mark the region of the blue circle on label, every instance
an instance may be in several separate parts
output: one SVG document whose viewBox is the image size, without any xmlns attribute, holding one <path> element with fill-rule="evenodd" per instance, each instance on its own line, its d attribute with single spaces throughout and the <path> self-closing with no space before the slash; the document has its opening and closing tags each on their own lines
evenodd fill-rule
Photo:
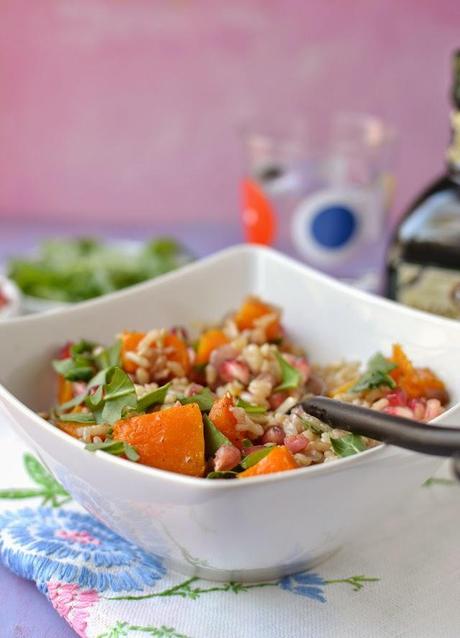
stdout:
<svg viewBox="0 0 460 638">
<path fill-rule="evenodd" d="M 352 210 L 342 205 L 337 205 L 321 209 L 310 222 L 311 233 L 317 243 L 326 248 L 340 248 L 347 244 L 353 236 L 357 227 L 357 220 Z"/>
</svg>

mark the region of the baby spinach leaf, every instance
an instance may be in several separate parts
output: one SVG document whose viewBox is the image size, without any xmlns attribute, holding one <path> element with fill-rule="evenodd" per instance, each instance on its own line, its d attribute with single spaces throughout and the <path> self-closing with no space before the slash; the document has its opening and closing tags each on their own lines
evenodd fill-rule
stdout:
<svg viewBox="0 0 460 638">
<path fill-rule="evenodd" d="M 96 360 L 101 370 L 111 367 L 121 365 L 121 347 L 122 343 L 119 338 L 113 345 L 109 347 L 104 349 L 101 353 L 97 355 Z"/>
<path fill-rule="evenodd" d="M 194 403 L 198 404 L 202 412 L 209 412 L 211 409 L 215 399 L 214 395 L 206 386 L 202 391 L 189 397 L 181 396 L 183 397 L 178 397 L 178 399 L 182 405 Z"/>
<path fill-rule="evenodd" d="M 94 368 L 93 368 L 90 360 L 79 355 L 77 357 L 58 360 L 54 360 L 52 364 L 55 370 L 67 380 L 73 381 L 77 381 L 81 380 L 85 381 L 90 379 L 94 373 Z"/>
<path fill-rule="evenodd" d="M 137 397 L 134 385 L 129 376 L 120 367 L 113 367 L 107 375 L 107 381 L 105 385 L 99 387 L 95 395 L 89 398 L 94 406 L 93 412 L 96 418 L 97 423 L 107 423 L 112 424 L 122 418 L 123 409 L 130 407 L 137 408 Z"/>
<path fill-rule="evenodd" d="M 242 399 L 238 399 L 236 406 L 242 408 L 249 414 L 264 414 L 268 411 L 267 410 L 264 406 L 254 405 Z"/>
<path fill-rule="evenodd" d="M 65 411 L 70 410 L 75 407 L 82 404 L 85 400 L 87 396 L 86 390 L 85 392 L 64 403 L 59 405 L 55 408 L 57 413 L 61 414 L 67 412 Z"/>
<path fill-rule="evenodd" d="M 94 443 L 90 443 L 85 446 L 85 449 L 92 452 L 100 450 L 113 455 L 119 456 L 123 455 L 133 462 L 137 462 L 140 457 L 134 447 L 123 441 L 118 441 L 110 439 L 106 439 L 105 441 Z"/>
<path fill-rule="evenodd" d="M 216 427 L 212 422 L 207 415 L 203 415 L 205 446 L 206 459 L 214 455 L 218 448 L 224 445 L 232 445 L 231 441 L 221 432 Z"/>
<path fill-rule="evenodd" d="M 240 464 L 245 470 L 253 466 L 270 453 L 275 446 L 273 445 L 268 445 L 262 449 L 253 452 L 244 458 L 242 460 Z"/>
<path fill-rule="evenodd" d="M 138 398 L 136 410 L 138 412 L 145 412 L 147 409 L 156 404 L 163 404 L 168 390 L 172 383 L 170 382 L 146 394 L 139 399 Z"/>
<path fill-rule="evenodd" d="M 85 354 L 88 356 L 92 357 L 93 350 L 96 345 L 95 343 L 82 339 L 79 341 L 74 343 L 70 347 L 70 353 L 72 357 L 77 357 L 75 356 Z"/>
<path fill-rule="evenodd" d="M 96 420 L 93 414 L 86 412 L 76 412 L 74 413 L 63 414 L 58 417 L 58 419 L 63 422 L 78 423 L 87 424 L 95 424 Z"/>
<path fill-rule="evenodd" d="M 280 367 L 281 372 L 282 380 L 281 384 L 276 387 L 274 391 L 277 392 L 297 388 L 299 385 L 301 380 L 301 376 L 299 371 L 288 363 L 281 355 L 279 352 L 275 351 L 274 353 Z"/>
<path fill-rule="evenodd" d="M 68 401 L 64 403 L 57 406 L 56 411 L 60 414 L 77 406 L 83 404 L 81 403 L 86 402 L 87 406 L 91 409 L 95 406 L 94 402 L 90 402 L 90 405 L 86 400 L 90 390 L 96 387 L 101 386 L 105 383 L 107 375 L 110 372 L 111 368 L 107 368 L 100 371 L 91 379 L 89 381 L 85 391 L 79 395 Z"/>
<path fill-rule="evenodd" d="M 110 367 L 99 371 L 94 377 L 89 380 L 87 389 L 89 390 L 90 389 L 97 386 L 102 385 L 106 382 L 107 376 L 112 369 L 112 367 Z"/>
<path fill-rule="evenodd" d="M 380 353 L 376 353 L 369 361 L 366 371 L 358 380 L 351 389 L 351 392 L 361 392 L 370 389 L 378 388 L 383 385 L 393 389 L 396 385 L 395 381 L 389 374 L 396 366 L 395 364 L 388 360 Z"/>
<path fill-rule="evenodd" d="M 205 477 L 208 479 L 232 479 L 236 477 L 238 473 L 234 471 L 212 471 Z"/>
<path fill-rule="evenodd" d="M 94 393 L 87 395 L 85 402 L 86 406 L 95 414 L 98 410 L 98 409 L 103 407 L 104 393 L 104 385 L 98 385 Z"/>
<path fill-rule="evenodd" d="M 391 361 L 387 360 L 379 351 L 369 360 L 368 365 L 368 371 L 380 371 L 384 373 L 388 373 L 395 369 L 397 365 Z"/>
<path fill-rule="evenodd" d="M 353 434 L 349 434 L 339 438 L 335 439 L 331 438 L 330 441 L 333 449 L 337 456 L 344 457 L 350 456 L 366 450 L 365 444 L 363 438 L 359 435 Z"/>
</svg>

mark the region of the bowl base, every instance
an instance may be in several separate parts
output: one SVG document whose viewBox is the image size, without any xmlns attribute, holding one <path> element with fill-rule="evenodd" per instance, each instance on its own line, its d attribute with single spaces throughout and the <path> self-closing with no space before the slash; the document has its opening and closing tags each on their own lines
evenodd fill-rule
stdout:
<svg viewBox="0 0 460 638">
<path fill-rule="evenodd" d="M 257 582 L 278 580 L 286 576 L 311 569 L 326 560 L 339 551 L 342 547 L 338 547 L 330 548 L 326 551 L 309 559 L 300 560 L 284 565 L 274 567 L 251 569 L 229 570 L 213 568 L 208 566 L 197 565 L 182 561 L 177 561 L 173 559 L 165 559 L 165 565 L 172 570 L 190 577 L 196 577 L 206 580 L 220 582 L 257 583 Z"/>
</svg>

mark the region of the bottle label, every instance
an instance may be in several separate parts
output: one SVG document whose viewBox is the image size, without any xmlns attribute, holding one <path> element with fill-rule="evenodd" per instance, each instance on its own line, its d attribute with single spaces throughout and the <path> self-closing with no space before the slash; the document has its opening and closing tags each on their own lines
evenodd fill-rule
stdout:
<svg viewBox="0 0 460 638">
<path fill-rule="evenodd" d="M 460 167 L 460 111 L 456 110 L 451 113 L 452 140 L 447 152 L 447 158 L 448 162 L 452 167 L 456 168 Z"/>
<path fill-rule="evenodd" d="M 403 262 L 396 268 L 395 295 L 396 300 L 405 305 L 425 311 L 455 319 L 460 319 L 460 271 L 451 270 L 437 267 L 429 267 Z"/>
</svg>

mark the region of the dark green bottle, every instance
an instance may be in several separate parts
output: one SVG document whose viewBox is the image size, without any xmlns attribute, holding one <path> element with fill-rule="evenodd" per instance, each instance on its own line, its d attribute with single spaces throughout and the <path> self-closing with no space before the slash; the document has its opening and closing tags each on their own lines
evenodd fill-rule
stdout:
<svg viewBox="0 0 460 638">
<path fill-rule="evenodd" d="M 447 154 L 447 171 L 416 199 L 398 225 L 388 251 L 387 264 L 386 295 L 404 304 L 441 315 L 453 318 L 460 319 L 460 49 L 453 56 L 453 86 L 451 95 L 453 108 L 451 115 L 452 139 Z"/>
</svg>

